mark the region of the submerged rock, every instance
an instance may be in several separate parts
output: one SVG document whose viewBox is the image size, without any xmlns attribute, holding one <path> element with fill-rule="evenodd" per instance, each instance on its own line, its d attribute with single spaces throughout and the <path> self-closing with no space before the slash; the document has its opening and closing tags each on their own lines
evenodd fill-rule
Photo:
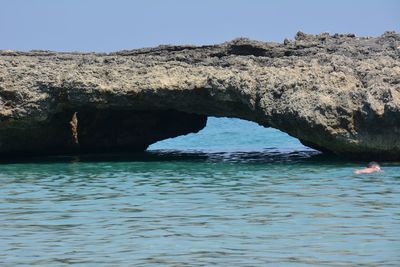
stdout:
<svg viewBox="0 0 400 267">
<path fill-rule="evenodd" d="M 134 151 L 146 149 L 148 145 L 162 139 L 198 131 L 205 126 L 207 116 L 223 116 L 240 118 L 256 122 L 263 126 L 277 128 L 300 140 L 303 144 L 322 151 L 363 159 L 368 158 L 391 160 L 400 160 L 400 33 L 387 32 L 377 38 L 357 37 L 352 34 L 328 34 L 312 35 L 298 33 L 294 40 L 285 39 L 283 44 L 239 39 L 218 45 L 200 46 L 166 46 L 109 53 L 65 53 L 46 51 L 19 52 L 15 51 L 0 51 L 0 156 L 12 155 L 120 151 Z"/>
</svg>

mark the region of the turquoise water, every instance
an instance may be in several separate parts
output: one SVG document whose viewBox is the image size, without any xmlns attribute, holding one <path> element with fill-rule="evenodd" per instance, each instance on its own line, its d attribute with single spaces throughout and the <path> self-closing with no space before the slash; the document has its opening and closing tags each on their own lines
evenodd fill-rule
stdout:
<svg viewBox="0 0 400 267">
<path fill-rule="evenodd" d="M 275 130 L 261 128 L 254 124 L 237 120 L 211 118 L 206 129 L 197 134 L 164 141 L 153 145 L 147 153 L 132 155 L 118 155 L 74 157 L 59 157 L 0 164 L 0 266 L 64 266 L 68 265 L 85 266 L 400 266 L 400 166 L 395 163 L 383 163 L 384 173 L 360 176 L 352 174 L 354 169 L 363 166 L 365 162 L 351 162 L 321 155 L 317 152 L 304 147 L 295 140 Z"/>
<path fill-rule="evenodd" d="M 169 150 L 190 151 L 213 152 L 237 152 L 272 151 L 289 152 L 294 151 L 309 150 L 296 139 L 291 137 L 284 133 L 272 128 L 265 128 L 255 123 L 237 119 L 219 118 L 208 118 L 207 127 L 198 133 L 162 141 L 150 146 L 149 150 Z"/>
</svg>

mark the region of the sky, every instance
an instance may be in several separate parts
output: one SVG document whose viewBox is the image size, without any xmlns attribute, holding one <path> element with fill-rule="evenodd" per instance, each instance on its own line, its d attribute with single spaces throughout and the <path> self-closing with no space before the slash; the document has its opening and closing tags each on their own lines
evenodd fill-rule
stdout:
<svg viewBox="0 0 400 267">
<path fill-rule="evenodd" d="M 187 0 L 109 0 L 0 0 L 0 49 L 27 50 L 38 49 L 60 51 L 85 51 L 108 52 L 117 50 L 156 46 L 162 44 L 193 44 L 198 45 L 219 43 L 239 37 L 246 37 L 257 40 L 282 42 L 284 38 L 292 39 L 297 31 L 316 34 L 321 32 L 338 33 L 354 33 L 358 36 L 377 36 L 388 30 L 400 31 L 400 0 L 337 0 L 333 1 L 307 0 Z"/>
</svg>

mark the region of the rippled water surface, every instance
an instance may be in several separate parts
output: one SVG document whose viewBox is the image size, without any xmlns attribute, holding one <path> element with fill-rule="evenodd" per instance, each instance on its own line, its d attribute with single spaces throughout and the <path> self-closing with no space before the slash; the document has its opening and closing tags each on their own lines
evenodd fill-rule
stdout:
<svg viewBox="0 0 400 267">
<path fill-rule="evenodd" d="M 317 266 L 400 266 L 400 166 L 395 163 L 383 163 L 384 173 L 359 176 L 352 171 L 366 163 L 350 162 L 324 156 L 303 147 L 296 141 L 274 131 L 258 132 L 251 127 L 234 127 L 222 137 L 217 134 L 220 124 L 236 124 L 243 126 L 239 121 L 215 120 L 207 130 L 222 138 L 218 143 L 206 133 L 202 140 L 190 140 L 194 135 L 177 141 L 170 140 L 156 145 L 147 153 L 127 156 L 113 155 L 98 157 L 63 157 L 0 164 L 0 266 L 60 266 L 72 264 L 79 266 Z M 260 142 L 258 134 L 269 138 Z M 279 139 L 283 142 L 277 147 L 276 143 Z M 239 135 L 240 130 L 248 135 Z M 171 150 L 175 145 L 178 150 Z"/>
</svg>

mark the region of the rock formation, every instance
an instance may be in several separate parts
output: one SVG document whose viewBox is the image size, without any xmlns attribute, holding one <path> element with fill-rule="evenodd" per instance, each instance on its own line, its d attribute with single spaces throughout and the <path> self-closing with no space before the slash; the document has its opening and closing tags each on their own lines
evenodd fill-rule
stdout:
<svg viewBox="0 0 400 267">
<path fill-rule="evenodd" d="M 388 31 L 379 37 L 357 37 L 352 34 L 330 34 L 310 35 L 299 32 L 293 41 L 285 39 L 284 44 L 238 39 L 218 45 L 199 46 L 165 46 L 108 53 L 65 53 L 46 51 L 19 52 L 0 50 L 0 155 L 6 156 L 13 155 L 145 150 L 150 144 L 160 140 L 200 130 L 205 126 L 207 116 L 223 116 L 240 118 L 256 122 L 263 126 L 277 128 L 300 140 L 305 145 L 323 151 L 351 157 L 396 160 L 400 159 L 400 34 Z"/>
</svg>

